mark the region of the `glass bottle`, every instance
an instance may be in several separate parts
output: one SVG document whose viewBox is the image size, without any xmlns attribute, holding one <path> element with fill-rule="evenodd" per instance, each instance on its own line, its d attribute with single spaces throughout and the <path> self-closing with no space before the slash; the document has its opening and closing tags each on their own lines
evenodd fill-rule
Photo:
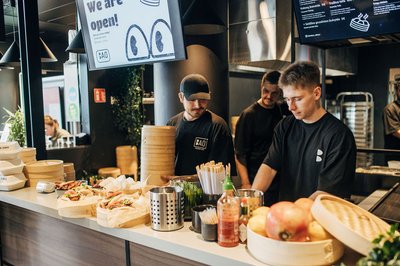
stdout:
<svg viewBox="0 0 400 266">
<path fill-rule="evenodd" d="M 224 181 L 223 188 L 224 191 L 221 197 L 217 203 L 218 225 L 218 245 L 225 247 L 233 247 L 238 245 L 239 241 L 239 227 L 240 205 L 239 199 L 234 196 L 234 186 L 232 181 L 229 175 L 227 175 Z"/>
<path fill-rule="evenodd" d="M 241 200 L 241 215 L 239 219 L 239 239 L 241 243 L 246 243 L 247 239 L 247 224 L 250 218 L 250 214 L 249 210 L 250 210 L 246 197 L 243 197 Z"/>
</svg>

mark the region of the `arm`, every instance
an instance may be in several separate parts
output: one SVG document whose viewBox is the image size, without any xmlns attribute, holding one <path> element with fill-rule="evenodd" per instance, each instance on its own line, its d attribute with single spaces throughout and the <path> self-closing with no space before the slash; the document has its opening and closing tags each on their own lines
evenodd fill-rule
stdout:
<svg viewBox="0 0 400 266">
<path fill-rule="evenodd" d="M 237 171 L 241 179 L 241 188 L 244 189 L 249 189 L 251 188 L 251 184 L 250 183 L 248 174 L 247 167 L 238 160 L 237 156 L 235 156 L 236 166 L 237 167 Z"/>
<path fill-rule="evenodd" d="M 277 172 L 277 171 L 272 168 L 266 164 L 262 163 L 258 171 L 252 186 L 252 189 L 257 189 L 265 192 L 268 189 L 272 182 Z"/>
</svg>

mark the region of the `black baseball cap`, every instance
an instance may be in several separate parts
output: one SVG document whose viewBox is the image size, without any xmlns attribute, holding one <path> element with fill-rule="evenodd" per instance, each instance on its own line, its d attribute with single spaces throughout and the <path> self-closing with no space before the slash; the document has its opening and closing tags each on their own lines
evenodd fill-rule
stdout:
<svg viewBox="0 0 400 266">
<path fill-rule="evenodd" d="M 205 77 L 199 74 L 190 74 L 186 76 L 185 76 L 181 82 L 180 87 L 180 92 L 182 92 L 187 100 L 201 100 L 199 99 L 210 100 L 211 98 L 211 94 L 209 89 L 209 85 Z"/>
</svg>

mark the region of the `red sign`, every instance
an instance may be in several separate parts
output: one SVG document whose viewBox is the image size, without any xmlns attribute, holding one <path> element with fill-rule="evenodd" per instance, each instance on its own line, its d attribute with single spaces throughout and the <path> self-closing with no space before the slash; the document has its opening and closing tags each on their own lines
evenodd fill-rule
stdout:
<svg viewBox="0 0 400 266">
<path fill-rule="evenodd" d="M 106 103 L 106 92 L 105 88 L 94 88 L 94 102 L 97 103 Z"/>
</svg>

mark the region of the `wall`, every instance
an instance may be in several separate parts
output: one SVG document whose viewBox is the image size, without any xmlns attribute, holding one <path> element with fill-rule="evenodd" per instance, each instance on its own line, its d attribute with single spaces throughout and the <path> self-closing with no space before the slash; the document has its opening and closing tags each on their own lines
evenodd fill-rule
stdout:
<svg viewBox="0 0 400 266">
<path fill-rule="evenodd" d="M 230 72 L 229 77 L 229 113 L 230 117 L 233 116 L 238 116 L 243 110 L 256 101 L 260 98 L 260 85 L 262 77 L 264 73 L 253 73 L 251 74 Z"/>
</svg>

